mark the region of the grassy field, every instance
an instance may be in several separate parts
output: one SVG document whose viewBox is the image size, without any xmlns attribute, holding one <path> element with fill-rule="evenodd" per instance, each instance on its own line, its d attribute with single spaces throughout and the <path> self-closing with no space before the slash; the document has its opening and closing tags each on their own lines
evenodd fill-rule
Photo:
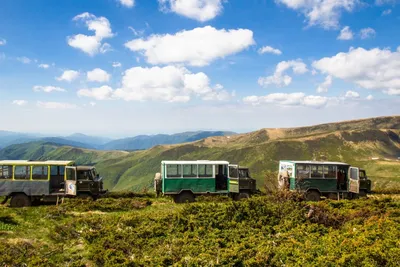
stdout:
<svg viewBox="0 0 400 267">
<path fill-rule="evenodd" d="M 335 201 L 324 201 L 317 203 L 305 202 L 293 195 L 278 195 L 258 197 L 236 202 L 224 197 L 199 199 L 195 204 L 175 204 L 168 198 L 155 199 L 147 195 L 126 194 L 121 198 L 104 198 L 94 202 L 83 199 L 68 200 L 61 206 L 44 206 L 16 209 L 0 206 L 0 266 L 207 266 L 400 266 L 400 199 L 375 195 L 366 199 Z M 309 211 L 313 204 L 313 212 Z"/>
</svg>

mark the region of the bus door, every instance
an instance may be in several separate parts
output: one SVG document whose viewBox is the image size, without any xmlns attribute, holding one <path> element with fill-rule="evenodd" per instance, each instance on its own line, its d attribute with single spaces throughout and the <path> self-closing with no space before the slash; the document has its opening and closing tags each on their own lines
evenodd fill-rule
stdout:
<svg viewBox="0 0 400 267">
<path fill-rule="evenodd" d="M 77 172 L 77 168 L 72 166 L 66 166 L 65 169 L 66 180 L 65 181 L 65 194 L 68 195 L 72 196 L 76 196 L 77 192 L 76 188 Z"/>
<path fill-rule="evenodd" d="M 358 194 L 359 192 L 360 183 L 359 174 L 359 168 L 354 167 L 350 167 L 349 174 L 348 184 L 349 192 L 356 193 Z"/>
<path fill-rule="evenodd" d="M 238 165 L 229 165 L 229 177 L 228 175 L 229 180 L 229 184 L 228 191 L 231 192 L 235 193 L 239 193 L 239 176 Z"/>
</svg>

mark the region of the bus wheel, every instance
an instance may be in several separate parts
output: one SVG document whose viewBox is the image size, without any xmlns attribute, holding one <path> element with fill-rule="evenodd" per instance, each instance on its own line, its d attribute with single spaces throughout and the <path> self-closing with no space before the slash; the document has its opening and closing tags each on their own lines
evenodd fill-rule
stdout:
<svg viewBox="0 0 400 267">
<path fill-rule="evenodd" d="M 176 196 L 175 197 L 174 199 L 175 203 L 190 203 L 195 201 L 195 197 L 194 196 L 191 192 L 185 191 Z"/>
<path fill-rule="evenodd" d="M 26 207 L 31 206 L 31 201 L 27 195 L 21 193 L 19 194 L 13 195 L 10 202 L 10 206 L 13 207 Z"/>
<path fill-rule="evenodd" d="M 320 199 L 320 193 L 317 191 L 313 190 L 306 192 L 306 200 L 309 201 L 319 201 Z"/>
</svg>

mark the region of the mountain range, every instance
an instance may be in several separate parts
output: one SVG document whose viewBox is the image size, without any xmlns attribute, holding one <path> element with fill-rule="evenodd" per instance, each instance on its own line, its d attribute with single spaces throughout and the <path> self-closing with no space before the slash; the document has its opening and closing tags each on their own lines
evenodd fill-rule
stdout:
<svg viewBox="0 0 400 267">
<path fill-rule="evenodd" d="M 152 186 L 154 174 L 160 170 L 160 164 L 162 160 L 197 160 L 201 159 L 216 160 L 225 160 L 250 167 L 251 173 L 261 187 L 266 175 L 277 170 L 279 161 L 283 159 L 302 160 L 322 160 L 346 162 L 356 166 L 365 168 L 369 176 L 373 179 L 375 187 L 400 186 L 400 163 L 398 159 L 400 155 L 400 116 L 392 116 L 323 124 L 313 126 L 293 128 L 267 128 L 244 134 L 208 137 L 200 140 L 178 144 L 156 145 L 149 149 L 134 151 L 115 151 L 97 150 L 64 145 L 53 142 L 39 141 L 22 144 L 15 144 L 0 150 L 0 159 L 35 159 L 74 160 L 79 164 L 86 164 L 95 165 L 105 182 L 105 187 L 111 190 L 141 190 Z"/>
<path fill-rule="evenodd" d="M 222 136 L 235 134 L 234 132 L 218 131 L 206 131 L 186 132 L 169 135 L 165 134 L 149 135 L 141 135 L 133 137 L 118 139 L 114 140 L 109 138 L 103 137 L 91 136 L 79 133 L 66 136 L 61 136 L 49 137 L 31 134 L 20 133 L 5 131 L 0 131 L 0 148 L 4 148 L 11 145 L 32 142 L 46 142 L 82 148 L 104 150 L 138 150 L 147 149 L 153 146 L 163 144 L 173 144 L 189 142 L 198 140 L 212 136 Z"/>
</svg>

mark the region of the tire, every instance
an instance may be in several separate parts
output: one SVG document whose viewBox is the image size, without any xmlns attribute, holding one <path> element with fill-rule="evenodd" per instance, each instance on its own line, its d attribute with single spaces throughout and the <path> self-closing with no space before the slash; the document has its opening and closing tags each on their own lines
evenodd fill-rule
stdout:
<svg viewBox="0 0 400 267">
<path fill-rule="evenodd" d="M 306 200 L 309 201 L 319 201 L 321 196 L 319 192 L 314 190 L 313 190 L 306 192 Z"/>
<path fill-rule="evenodd" d="M 365 189 L 361 189 L 359 192 L 359 197 L 367 197 L 367 190 Z"/>
<path fill-rule="evenodd" d="M 194 195 L 190 192 L 186 192 L 188 191 L 184 192 L 183 192 L 176 196 L 175 197 L 174 199 L 175 203 L 190 203 L 195 201 L 195 199 Z"/>
<path fill-rule="evenodd" d="M 235 195 L 234 200 L 238 201 L 244 199 L 246 199 L 250 198 L 250 194 L 247 192 L 242 192 L 240 193 Z"/>
<path fill-rule="evenodd" d="M 29 197 L 24 194 L 20 193 L 20 194 L 13 195 L 10 202 L 10 206 L 13 207 L 27 207 L 31 206 L 31 201 Z"/>
</svg>

